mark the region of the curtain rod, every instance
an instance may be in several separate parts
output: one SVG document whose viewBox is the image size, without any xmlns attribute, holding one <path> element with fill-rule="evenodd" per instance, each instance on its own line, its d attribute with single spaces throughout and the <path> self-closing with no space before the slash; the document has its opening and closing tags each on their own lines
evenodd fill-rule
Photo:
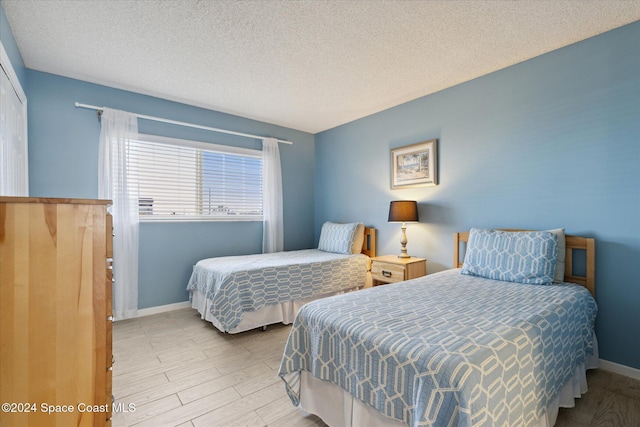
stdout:
<svg viewBox="0 0 640 427">
<path fill-rule="evenodd" d="M 222 133 L 245 137 L 255 139 L 264 139 L 267 137 L 250 134 L 232 131 L 184 122 L 167 119 L 134 113 L 137 118 L 166 123 L 188 127 L 212 131 Z M 80 108 L 93 109 L 99 112 L 104 111 L 104 107 L 101 107 L 75 102 L 75 106 Z M 285 140 L 275 139 L 280 143 L 292 145 L 293 142 Z"/>
</svg>

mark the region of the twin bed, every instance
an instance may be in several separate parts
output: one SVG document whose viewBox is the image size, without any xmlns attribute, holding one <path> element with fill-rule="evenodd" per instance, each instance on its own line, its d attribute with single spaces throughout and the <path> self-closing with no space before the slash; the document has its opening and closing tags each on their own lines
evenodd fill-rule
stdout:
<svg viewBox="0 0 640 427">
<path fill-rule="evenodd" d="M 454 269 L 403 282 L 371 288 L 367 276 L 369 256 L 375 256 L 375 230 L 354 231 L 360 224 L 324 224 L 318 250 L 203 260 L 195 266 L 189 285 L 193 307 L 222 331 L 234 333 L 278 322 L 293 324 L 279 370 L 292 403 L 307 412 L 316 414 L 331 426 L 554 426 L 559 407 L 571 407 L 586 389 L 586 370 L 597 367 L 598 353 L 594 324 L 597 311 L 595 300 L 595 246 L 594 239 L 565 235 L 562 229 L 535 232 L 474 229 L 454 235 Z M 584 274 L 574 273 L 576 265 Z"/>
<path fill-rule="evenodd" d="M 294 321 L 279 370 L 293 404 L 308 412 L 316 414 L 332 426 L 554 426 L 559 407 L 573 406 L 574 399 L 586 391 L 586 370 L 597 367 L 598 354 L 594 326 L 597 309 L 594 298 L 594 239 L 563 235 L 565 231 L 523 232 L 472 229 L 470 233 L 457 233 L 454 238 L 454 269 L 408 281 L 315 301 L 302 307 Z M 585 275 L 574 274 L 574 264 L 582 264 Z M 466 242 L 465 261 L 460 260 L 460 245 Z"/>
<path fill-rule="evenodd" d="M 340 224 L 327 222 L 322 227 L 318 249 L 279 252 L 275 253 L 213 258 L 202 260 L 195 265 L 187 287 L 192 307 L 197 309 L 202 318 L 210 322 L 222 332 L 237 333 L 276 323 L 290 324 L 301 306 L 316 299 L 352 291 L 371 286 L 370 269 L 370 258 L 375 256 L 375 244 L 376 230 L 359 223 Z"/>
</svg>

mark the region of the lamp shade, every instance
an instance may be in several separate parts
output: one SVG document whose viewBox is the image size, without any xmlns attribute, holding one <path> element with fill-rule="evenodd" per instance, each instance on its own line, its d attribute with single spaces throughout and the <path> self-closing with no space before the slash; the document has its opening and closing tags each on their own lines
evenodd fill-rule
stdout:
<svg viewBox="0 0 640 427">
<path fill-rule="evenodd" d="M 419 221 L 418 216 L 417 201 L 407 201 L 403 200 L 401 201 L 391 201 L 389 211 L 388 222 L 415 222 Z"/>
</svg>

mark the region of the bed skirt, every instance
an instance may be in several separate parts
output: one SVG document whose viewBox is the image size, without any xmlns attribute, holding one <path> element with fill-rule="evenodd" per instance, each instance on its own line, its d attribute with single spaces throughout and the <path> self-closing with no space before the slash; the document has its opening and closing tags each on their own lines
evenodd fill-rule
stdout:
<svg viewBox="0 0 640 427">
<path fill-rule="evenodd" d="M 340 387 L 332 383 L 314 378 L 308 371 L 301 371 L 300 404 L 298 409 L 305 413 L 315 414 L 331 427 L 358 427 L 362 426 L 375 427 L 401 427 L 406 425 L 400 421 L 387 417 L 368 405 L 353 397 Z M 595 349 L 595 356 L 588 356 L 585 362 L 576 367 L 574 374 L 565 384 L 556 397 L 548 407 L 545 415 L 536 423 L 534 427 L 551 427 L 555 425 L 559 408 L 571 408 L 575 406 L 575 399 L 587 392 L 586 370 L 598 368 L 598 361 L 597 342 L 594 335 Z"/>
<path fill-rule="evenodd" d="M 191 307 L 197 309 L 203 319 L 210 322 L 218 329 L 223 332 L 227 332 L 233 334 L 242 332 L 272 324 L 281 323 L 287 325 L 292 323 L 299 309 L 305 304 L 314 300 L 331 296 L 359 290 L 360 288 L 356 287 L 351 289 L 334 293 L 293 301 L 289 301 L 277 304 L 266 306 L 253 312 L 244 312 L 242 321 L 235 327 L 232 330 L 226 331 L 218 319 L 212 315 L 210 311 L 211 301 L 203 294 L 198 291 L 193 291 L 191 297 Z"/>
</svg>

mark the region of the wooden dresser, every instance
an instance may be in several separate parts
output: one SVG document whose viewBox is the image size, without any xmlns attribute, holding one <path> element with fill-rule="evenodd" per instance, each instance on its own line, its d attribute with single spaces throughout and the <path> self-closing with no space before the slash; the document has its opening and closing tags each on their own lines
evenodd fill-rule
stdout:
<svg viewBox="0 0 640 427">
<path fill-rule="evenodd" d="M 112 342 L 111 268 L 112 248 L 112 220 L 106 209 L 110 201 L 100 200 L 0 197 L 0 401 L 3 405 L 0 415 L 0 426 L 111 426 Z"/>
</svg>

